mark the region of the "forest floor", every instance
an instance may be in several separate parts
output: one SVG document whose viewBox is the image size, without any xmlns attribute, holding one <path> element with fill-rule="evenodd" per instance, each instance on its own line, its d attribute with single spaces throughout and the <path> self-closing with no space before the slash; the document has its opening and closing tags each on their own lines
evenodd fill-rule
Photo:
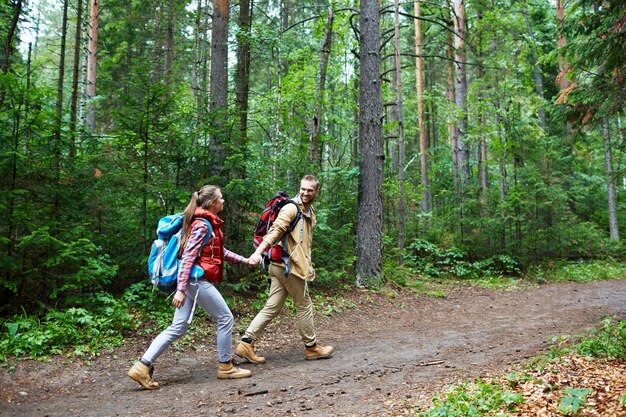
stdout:
<svg viewBox="0 0 626 417">
<path fill-rule="evenodd" d="M 267 363 L 259 365 L 247 364 L 241 366 L 253 371 L 252 378 L 236 380 L 216 380 L 216 352 L 213 337 L 194 343 L 195 349 L 168 349 L 156 364 L 154 378 L 163 385 L 156 391 L 146 391 L 125 375 L 132 361 L 139 357 L 154 335 L 137 336 L 123 345 L 89 361 L 73 360 L 58 356 L 46 362 L 34 361 L 15 362 L 13 371 L 0 370 L 0 415 L 7 416 L 385 416 L 415 415 L 417 409 L 424 410 L 435 393 L 468 379 L 503 375 L 521 367 L 535 356 L 552 348 L 554 336 L 582 334 L 599 325 L 603 316 L 614 315 L 618 321 L 626 319 L 626 279 L 583 284 L 575 283 L 551 284 L 515 291 L 505 291 L 466 286 L 451 289 L 445 298 L 419 296 L 408 290 L 396 288 L 378 292 L 354 289 L 343 295 L 352 307 L 326 315 L 316 314 L 319 341 L 335 346 L 335 353 L 329 359 L 306 362 L 291 311 L 268 326 L 266 338 L 259 344 L 259 353 L 267 357 Z M 600 381 L 596 391 L 613 393 L 616 387 L 626 393 L 625 361 L 601 361 L 591 367 L 584 358 L 572 358 L 573 367 L 587 374 L 586 381 Z M 528 399 L 519 414 L 526 416 L 557 416 L 550 407 L 549 391 L 524 386 Z M 626 410 L 619 403 L 610 411 L 591 412 L 585 415 L 626 416 Z M 590 372 L 598 368 L 601 375 L 594 379 Z M 561 372 L 571 376 L 570 368 Z"/>
</svg>

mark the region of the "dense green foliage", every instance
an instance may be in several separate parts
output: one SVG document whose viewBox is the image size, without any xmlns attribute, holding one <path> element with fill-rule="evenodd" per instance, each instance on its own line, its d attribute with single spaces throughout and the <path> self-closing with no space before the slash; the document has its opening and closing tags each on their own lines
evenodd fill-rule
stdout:
<svg viewBox="0 0 626 417">
<path fill-rule="evenodd" d="M 76 8 L 70 7 L 59 138 L 56 132 L 60 9 L 54 1 L 29 2 L 20 13 L 20 24 L 10 43 L 10 65 L 0 78 L 0 316 L 20 314 L 25 323 L 46 323 L 55 308 L 69 312 L 60 321 L 84 320 L 97 312 L 79 310 L 104 294 L 122 295 L 131 285 L 146 280 L 146 259 L 158 217 L 185 209 L 191 192 L 207 182 L 221 184 L 227 202 L 225 211 L 227 247 L 244 254 L 251 252 L 251 230 L 262 205 L 279 188 L 294 193 L 303 174 L 317 172 L 322 182 L 313 255 L 319 283 L 328 287 L 352 280 L 355 257 L 358 185 L 358 14 L 353 1 L 300 1 L 282 14 L 274 1 L 255 1 L 251 31 L 247 36 L 237 22 L 238 6 L 232 3 L 230 50 L 243 40 L 250 44 L 249 95 L 246 132 L 240 130 L 234 94 L 230 93 L 228 108 L 208 109 L 208 32 L 211 11 L 197 8 L 197 3 L 174 2 L 171 10 L 158 0 L 131 2 L 112 0 L 100 12 L 96 97 L 89 102 L 79 90 L 78 128 L 72 132 L 69 121 Z M 504 1 L 468 3 L 468 142 L 471 148 L 469 184 L 462 194 L 455 191 L 447 133 L 450 120 L 460 111 L 446 98 L 447 78 L 448 6 L 435 3 L 423 4 L 426 125 L 428 130 L 432 211 L 420 210 L 421 188 L 418 154 L 412 2 L 402 4 L 401 42 L 406 141 L 406 244 L 402 254 L 397 251 L 399 206 L 397 121 L 393 106 L 387 105 L 381 119 L 385 131 L 384 248 L 387 280 L 405 271 L 439 278 L 521 274 L 546 260 L 605 258 L 624 259 L 622 243 L 608 240 L 607 193 L 601 130 L 595 125 L 582 130 L 582 118 L 572 118 L 582 104 L 607 120 L 609 131 L 616 138 L 613 156 L 618 174 L 623 168 L 624 25 L 618 2 L 603 2 L 598 12 L 582 1 L 566 12 L 567 49 L 556 50 L 557 27 L 551 2 Z M 319 92 L 323 117 L 320 137 L 321 165 L 309 160 L 309 141 L 316 105 L 321 47 L 329 4 L 334 10 L 333 37 L 324 91 Z M 392 14 L 384 7 L 381 18 L 383 101 L 394 102 L 393 69 Z M 585 88 L 570 91 L 567 104 L 554 104 L 560 94 L 555 82 L 560 54 L 573 66 L 569 77 Z M 230 267 L 225 286 L 238 291 L 259 292 L 262 288 L 251 271 Z M 0 5 L 0 43 L 6 43 L 15 5 Z M 478 186 L 478 144 L 486 143 L 487 191 Z M 84 118 L 94 105 L 96 128 L 88 129 Z M 226 144 L 225 159 L 213 152 L 216 138 Z M 623 196 L 617 193 L 618 220 L 624 221 Z M 233 64 L 229 68 L 229 91 L 236 82 Z M 84 85 L 85 56 L 81 56 L 80 86 Z M 223 166 L 227 175 L 217 178 L 214 166 Z M 166 65 L 169 51 L 174 55 L 171 69 Z M 396 265 L 400 254 L 405 261 L 402 269 Z"/>
</svg>

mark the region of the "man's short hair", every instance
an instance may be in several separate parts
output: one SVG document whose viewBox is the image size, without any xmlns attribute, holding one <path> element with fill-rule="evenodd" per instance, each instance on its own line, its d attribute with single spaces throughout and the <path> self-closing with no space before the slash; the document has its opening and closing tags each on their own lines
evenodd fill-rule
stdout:
<svg viewBox="0 0 626 417">
<path fill-rule="evenodd" d="M 316 191 L 319 191 L 321 185 L 319 181 L 315 175 L 309 174 L 307 175 L 306 175 L 300 180 L 303 181 L 314 182 L 316 185 Z"/>
</svg>

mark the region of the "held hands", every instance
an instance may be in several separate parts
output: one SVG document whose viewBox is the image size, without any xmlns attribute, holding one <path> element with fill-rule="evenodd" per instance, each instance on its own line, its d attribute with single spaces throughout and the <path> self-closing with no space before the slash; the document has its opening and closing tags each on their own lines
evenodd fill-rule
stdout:
<svg viewBox="0 0 626 417">
<path fill-rule="evenodd" d="M 247 264 L 251 266 L 255 266 L 261 264 L 262 258 L 260 255 L 252 254 L 247 260 Z"/>
<path fill-rule="evenodd" d="M 185 293 L 182 291 L 176 291 L 172 301 L 173 305 L 177 308 L 181 308 L 183 305 L 185 301 L 186 297 Z"/>
</svg>

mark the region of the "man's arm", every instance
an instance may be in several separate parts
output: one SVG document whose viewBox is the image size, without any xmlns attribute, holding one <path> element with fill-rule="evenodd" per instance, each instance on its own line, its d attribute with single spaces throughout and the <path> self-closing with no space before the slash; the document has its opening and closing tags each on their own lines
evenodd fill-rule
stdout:
<svg viewBox="0 0 626 417">
<path fill-rule="evenodd" d="M 254 259 L 260 263 L 263 252 L 267 251 L 271 246 L 282 238 L 286 232 L 291 222 L 296 218 L 298 208 L 292 203 L 286 205 L 282 208 L 273 224 L 268 232 L 253 254 L 250 256 L 250 260 Z"/>
</svg>

